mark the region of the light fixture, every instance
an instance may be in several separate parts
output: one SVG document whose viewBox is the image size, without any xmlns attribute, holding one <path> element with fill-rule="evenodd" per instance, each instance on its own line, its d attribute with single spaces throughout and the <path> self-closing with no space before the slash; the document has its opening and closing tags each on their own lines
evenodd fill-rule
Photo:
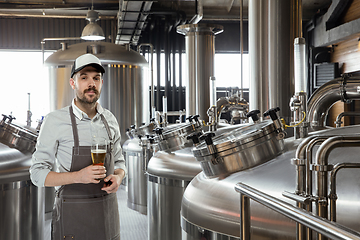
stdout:
<svg viewBox="0 0 360 240">
<path fill-rule="evenodd" d="M 84 28 L 82 32 L 81 39 L 86 40 L 104 40 L 105 38 L 104 33 L 102 29 L 96 22 L 98 19 L 99 21 L 99 16 L 98 12 L 97 12 L 92 9 L 88 11 L 86 18 L 89 22 Z"/>
</svg>

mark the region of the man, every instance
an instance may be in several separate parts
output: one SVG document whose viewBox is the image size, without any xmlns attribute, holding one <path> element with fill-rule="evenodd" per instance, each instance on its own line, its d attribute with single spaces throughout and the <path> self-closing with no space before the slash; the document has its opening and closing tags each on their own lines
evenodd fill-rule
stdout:
<svg viewBox="0 0 360 240">
<path fill-rule="evenodd" d="M 52 227 L 52 240 L 64 239 L 103 240 L 120 239 L 120 228 L 116 192 L 126 174 L 126 168 L 120 144 L 120 130 L 116 119 L 110 111 L 103 109 L 97 101 L 100 96 L 103 81 L 102 77 L 105 71 L 97 57 L 91 54 L 84 54 L 75 60 L 71 73 L 70 84 L 76 94 L 70 106 L 50 113 L 46 116 L 40 130 L 35 151 L 32 158 L 32 165 L 30 169 L 31 180 L 38 187 L 55 186 L 56 194 L 53 212 Z M 104 166 L 92 165 L 91 152 L 91 140 L 99 137 L 106 138 L 110 143 L 108 147 Z"/>
</svg>

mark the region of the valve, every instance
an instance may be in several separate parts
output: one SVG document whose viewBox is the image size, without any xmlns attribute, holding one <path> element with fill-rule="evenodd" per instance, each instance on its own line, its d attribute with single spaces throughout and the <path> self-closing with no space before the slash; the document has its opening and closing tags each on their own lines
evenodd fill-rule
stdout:
<svg viewBox="0 0 360 240">
<path fill-rule="evenodd" d="M 197 119 L 201 116 L 197 115 L 194 115 L 193 117 L 193 121 L 194 119 L 196 123 L 197 122 L 200 121 Z"/>
<path fill-rule="evenodd" d="M 162 135 L 163 129 L 164 128 L 158 127 L 153 130 L 158 136 L 160 141 L 161 140 L 164 140 L 164 136 Z"/>
<path fill-rule="evenodd" d="M 254 123 L 260 122 L 259 121 L 259 115 L 258 115 L 260 112 L 260 110 L 253 110 L 249 112 L 246 114 L 247 119 L 248 118 L 251 117 Z"/>
<path fill-rule="evenodd" d="M 201 132 L 196 132 L 198 133 L 193 133 L 187 136 L 187 140 L 192 140 L 194 145 L 196 146 L 197 145 L 200 143 L 199 138 L 202 134 Z"/>
<path fill-rule="evenodd" d="M 270 116 L 270 118 L 274 121 L 278 119 L 277 111 L 278 113 L 280 110 L 280 108 L 278 107 L 274 108 L 268 110 L 264 112 L 263 116 L 265 117 Z"/>
<path fill-rule="evenodd" d="M 191 124 L 193 117 L 193 116 L 191 115 L 187 117 L 186 120 L 188 120 Z"/>
<path fill-rule="evenodd" d="M 8 117 L 9 121 L 8 119 L 8 123 L 11 123 L 13 119 L 14 120 L 15 120 L 17 119 L 10 114 Z"/>
<path fill-rule="evenodd" d="M 3 117 L 2 122 L 5 122 L 6 120 L 6 119 L 10 118 L 6 115 L 2 114 Z"/>
<path fill-rule="evenodd" d="M 132 136 L 131 132 L 129 128 L 126 129 L 126 134 L 129 139 L 133 139 L 133 134 Z"/>
<path fill-rule="evenodd" d="M 284 127 L 282 123 L 277 114 L 280 110 L 279 106 L 274 108 L 270 109 L 264 112 L 263 116 L 265 117 L 270 116 L 274 124 L 277 133 L 277 139 L 279 140 L 285 138 L 286 134 Z"/>
<path fill-rule="evenodd" d="M 218 156 L 216 147 L 213 144 L 212 136 L 213 138 L 215 135 L 216 134 L 212 132 L 208 132 L 204 134 L 198 139 L 202 140 L 206 140 L 205 141 L 207 145 L 207 148 L 209 152 L 212 156 L 211 162 L 215 165 L 221 162 L 223 160 L 221 160 L 222 158 Z"/>
<path fill-rule="evenodd" d="M 157 128 L 156 128 L 152 131 L 156 131 L 154 132 L 158 135 L 162 135 L 163 130 L 164 129 L 159 127 Z"/>
<path fill-rule="evenodd" d="M 209 147 L 209 145 L 213 145 L 212 137 L 216 136 L 214 135 L 216 134 L 212 132 L 208 132 L 199 137 L 200 140 L 205 140 L 206 143 Z"/>
</svg>

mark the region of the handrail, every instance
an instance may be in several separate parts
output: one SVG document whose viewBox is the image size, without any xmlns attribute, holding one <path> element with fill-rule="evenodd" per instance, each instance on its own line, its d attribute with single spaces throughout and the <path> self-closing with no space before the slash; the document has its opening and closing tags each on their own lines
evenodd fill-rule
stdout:
<svg viewBox="0 0 360 240">
<path fill-rule="evenodd" d="M 282 200 L 278 199 L 240 182 L 235 185 L 235 190 L 240 193 L 240 238 L 243 240 L 250 240 L 250 198 L 261 204 L 299 223 L 304 225 L 323 235 L 332 239 L 347 240 L 360 240 L 360 233 L 336 223 L 320 217 L 303 209 L 296 207 Z"/>
</svg>

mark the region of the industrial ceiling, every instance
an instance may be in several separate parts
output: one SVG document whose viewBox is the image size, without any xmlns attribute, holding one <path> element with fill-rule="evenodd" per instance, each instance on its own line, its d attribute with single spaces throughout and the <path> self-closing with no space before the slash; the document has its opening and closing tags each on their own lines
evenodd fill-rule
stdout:
<svg viewBox="0 0 360 240">
<path fill-rule="evenodd" d="M 169 13 L 174 12 L 181 13 L 186 17 L 187 21 L 191 21 L 191 19 L 202 11 L 202 20 L 207 20 L 215 23 L 218 21 L 240 21 L 241 0 L 175 0 L 141 1 L 137 0 L 133 1 L 115 0 L 40 0 L 6 0 L 0 2 L 0 17 L 29 17 L 52 18 L 85 18 L 88 10 L 92 8 L 99 12 L 100 19 L 117 19 L 120 38 L 118 43 L 126 43 L 139 39 L 132 37 L 130 39 L 129 34 L 121 35 L 121 31 L 128 32 L 131 30 L 135 36 L 140 36 L 141 32 L 145 27 L 147 22 L 147 17 L 154 12 L 160 12 Z M 320 8 L 326 8 L 331 4 L 332 0 L 302 0 L 303 12 L 303 19 L 310 19 Z M 242 0 L 243 10 L 243 20 L 247 19 L 248 0 Z"/>
</svg>

